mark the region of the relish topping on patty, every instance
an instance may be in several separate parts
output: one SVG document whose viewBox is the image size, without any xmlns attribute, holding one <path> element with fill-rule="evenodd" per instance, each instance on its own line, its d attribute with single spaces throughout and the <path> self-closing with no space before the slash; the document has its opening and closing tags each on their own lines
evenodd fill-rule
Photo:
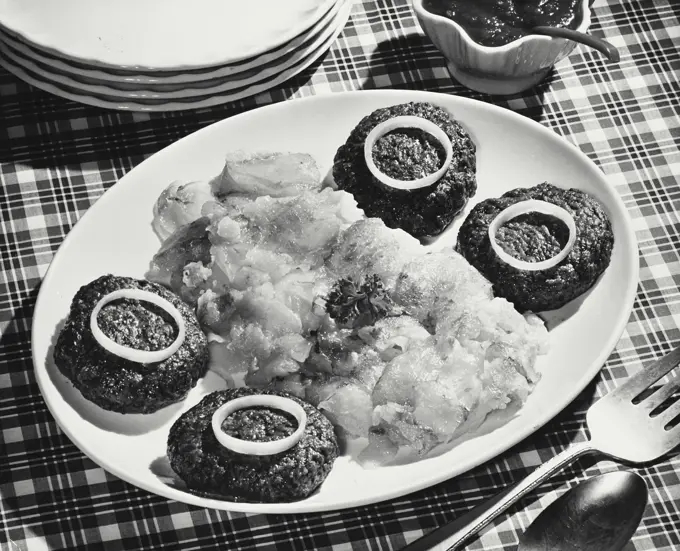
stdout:
<svg viewBox="0 0 680 551">
<path fill-rule="evenodd" d="M 374 145 L 372 152 L 375 164 L 381 172 L 394 179 L 407 181 L 422 178 L 437 171 L 442 165 L 446 155 L 444 149 L 437 139 L 427 132 L 416 128 L 402 128 L 392 131 L 379 138 Z"/>
<path fill-rule="evenodd" d="M 531 212 L 517 216 L 500 227 L 496 235 L 496 240 L 507 253 L 520 260 L 531 262 L 540 262 L 556 256 L 565 246 L 569 238 L 569 230 L 566 224 L 554 216 L 538 212 Z"/>
<path fill-rule="evenodd" d="M 222 430 L 230 436 L 243 440 L 265 442 L 281 439 L 293 434 L 299 424 L 293 415 L 284 411 L 267 407 L 250 407 L 238 410 L 230 414 L 222 423 Z"/>
<path fill-rule="evenodd" d="M 149 303 L 133 299 L 118 299 L 104 306 L 97 317 L 97 322 L 103 333 L 112 340 L 121 345 L 139 350 L 152 351 L 160 350 L 170 346 L 177 336 L 178 329 L 171 315 L 160 307 Z"/>
</svg>

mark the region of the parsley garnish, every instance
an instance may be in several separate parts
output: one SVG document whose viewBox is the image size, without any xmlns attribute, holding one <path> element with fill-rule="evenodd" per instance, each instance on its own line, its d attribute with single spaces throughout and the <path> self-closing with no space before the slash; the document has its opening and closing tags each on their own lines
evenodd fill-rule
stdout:
<svg viewBox="0 0 680 551">
<path fill-rule="evenodd" d="M 403 312 L 396 307 L 384 288 L 382 280 L 376 273 L 358 282 L 351 278 L 342 278 L 336 282 L 326 298 L 326 310 L 329 314 L 339 325 L 354 328 L 370 325 L 383 318 L 393 315 L 399 315 Z"/>
</svg>

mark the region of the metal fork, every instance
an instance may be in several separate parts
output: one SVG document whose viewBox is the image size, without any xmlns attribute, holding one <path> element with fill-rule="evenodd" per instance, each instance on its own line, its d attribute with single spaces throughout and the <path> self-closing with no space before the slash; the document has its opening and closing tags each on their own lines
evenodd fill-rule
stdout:
<svg viewBox="0 0 680 551">
<path fill-rule="evenodd" d="M 676 377 L 647 396 L 643 396 L 649 388 L 680 363 L 680 346 L 660 359 L 639 371 L 624 383 L 597 401 L 587 412 L 586 420 L 591 440 L 574 444 L 536 469 L 517 485 L 481 507 L 483 511 L 461 527 L 460 518 L 407 545 L 402 551 L 450 551 L 457 548 L 522 497 L 534 489 L 551 476 L 583 455 L 598 452 L 610 458 L 635 463 L 643 463 L 657 459 L 680 444 L 680 424 L 670 425 L 680 414 L 680 399 L 659 413 L 655 411 L 680 388 L 680 377 Z"/>
</svg>

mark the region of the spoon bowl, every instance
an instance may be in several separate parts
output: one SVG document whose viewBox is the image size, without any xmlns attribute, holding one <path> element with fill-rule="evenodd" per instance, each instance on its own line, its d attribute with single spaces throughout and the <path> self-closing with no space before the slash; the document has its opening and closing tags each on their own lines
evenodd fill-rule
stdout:
<svg viewBox="0 0 680 551">
<path fill-rule="evenodd" d="M 648 492 L 645 482 L 639 475 L 626 471 L 618 471 L 601 475 L 585 481 L 572 488 L 543 510 L 520 538 L 519 551 L 620 551 L 625 546 L 637 529 L 646 505 Z"/>
</svg>

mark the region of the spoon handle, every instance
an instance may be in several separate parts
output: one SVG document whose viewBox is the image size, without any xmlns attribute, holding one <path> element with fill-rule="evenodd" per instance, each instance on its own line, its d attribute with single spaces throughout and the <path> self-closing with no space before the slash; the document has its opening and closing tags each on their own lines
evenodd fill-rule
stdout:
<svg viewBox="0 0 680 551">
<path fill-rule="evenodd" d="M 517 501 L 537 487 L 554 474 L 564 468 L 583 455 L 597 451 L 590 441 L 574 444 L 562 452 L 541 465 L 518 484 L 500 495 L 492 499 L 492 505 L 485 504 L 481 506 L 482 511 L 462 527 L 452 534 L 452 525 L 461 526 L 457 519 L 450 524 L 439 528 L 402 549 L 402 551 L 451 551 L 458 548 L 469 538 L 478 532 Z"/>
<path fill-rule="evenodd" d="M 620 53 L 614 45 L 605 40 L 586 33 L 584 33 L 567 28 L 544 26 L 537 26 L 532 28 L 532 32 L 549 36 L 565 38 L 590 47 L 600 52 L 609 60 L 613 62 L 620 62 Z"/>
</svg>

